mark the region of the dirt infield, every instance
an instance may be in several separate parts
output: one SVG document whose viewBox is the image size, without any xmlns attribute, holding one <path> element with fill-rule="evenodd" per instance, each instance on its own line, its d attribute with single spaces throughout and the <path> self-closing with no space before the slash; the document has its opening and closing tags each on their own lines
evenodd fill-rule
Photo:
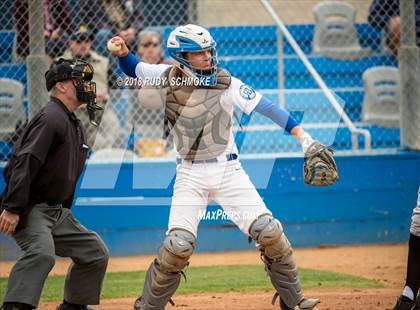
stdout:
<svg viewBox="0 0 420 310">
<path fill-rule="evenodd" d="M 382 289 L 314 289 L 305 291 L 306 295 L 315 296 L 321 298 L 322 302 L 318 309 L 347 309 L 351 310 L 360 309 L 391 309 L 396 298 L 400 293 L 404 280 L 407 251 L 407 244 L 397 244 L 393 245 L 372 245 L 299 249 L 295 250 L 299 267 L 332 271 L 361 276 L 379 281 L 387 287 Z M 271 305 L 272 291 L 261 291 L 241 293 L 234 292 L 175 295 L 176 307 L 169 306 L 168 310 L 177 308 L 188 310 L 250 309 L 255 310 L 270 310 L 280 308 Z M 245 251 L 243 252 L 235 252 L 196 254 L 191 258 L 191 266 L 198 266 L 260 263 L 257 251 Z M 130 257 L 112 258 L 108 267 L 108 272 L 141 270 L 145 270 L 153 259 L 151 255 L 140 257 Z M 103 300 L 99 310 L 109 310 L 132 309 L 133 298 Z M 68 260 L 58 260 L 51 274 L 63 274 L 67 271 Z M 13 262 L 0 262 L 0 276 L 7 276 Z M 56 303 L 41 304 L 40 309 L 53 310 Z"/>
<path fill-rule="evenodd" d="M 271 300 L 274 293 L 265 291 L 240 293 L 236 292 L 176 295 L 174 299 L 176 306 L 166 306 L 166 310 L 219 310 L 223 309 L 228 310 L 270 310 L 279 309 L 278 300 L 275 306 L 271 305 Z M 397 289 L 338 289 L 333 291 L 328 289 L 306 290 L 305 292 L 307 296 L 315 296 L 321 299 L 321 303 L 318 307 L 318 310 L 377 310 L 392 309 L 396 297 L 401 291 Z M 122 299 L 103 300 L 100 307 L 96 308 L 102 310 L 131 310 L 134 300 L 133 298 L 120 298 Z M 56 303 L 43 304 L 40 309 L 51 310 L 55 310 L 57 302 Z"/>
</svg>

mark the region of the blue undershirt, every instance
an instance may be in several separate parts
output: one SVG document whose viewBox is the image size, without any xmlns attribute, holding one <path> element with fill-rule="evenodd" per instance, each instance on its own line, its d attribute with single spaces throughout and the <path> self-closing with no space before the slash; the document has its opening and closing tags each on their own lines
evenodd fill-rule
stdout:
<svg viewBox="0 0 420 310">
<path fill-rule="evenodd" d="M 289 133 L 291 133 L 291 130 L 298 125 L 297 121 L 286 111 L 282 109 L 276 104 L 267 98 L 263 96 L 260 100 L 256 106 L 254 110 L 255 111 L 269 118 L 274 122 L 284 129 Z"/>
<path fill-rule="evenodd" d="M 131 77 L 136 78 L 136 74 L 135 70 L 137 65 L 139 61 L 133 53 L 129 52 L 126 56 L 118 58 L 120 68 L 122 69 L 125 74 Z"/>
</svg>

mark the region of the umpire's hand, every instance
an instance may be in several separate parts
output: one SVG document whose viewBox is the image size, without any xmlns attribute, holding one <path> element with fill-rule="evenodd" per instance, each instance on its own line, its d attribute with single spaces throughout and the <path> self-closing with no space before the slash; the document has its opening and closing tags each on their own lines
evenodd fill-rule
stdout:
<svg viewBox="0 0 420 310">
<path fill-rule="evenodd" d="M 4 209 L 0 216 L 0 232 L 1 232 L 7 235 L 11 235 L 14 232 L 17 225 L 19 221 L 20 216 L 17 214 L 10 212 Z"/>
</svg>

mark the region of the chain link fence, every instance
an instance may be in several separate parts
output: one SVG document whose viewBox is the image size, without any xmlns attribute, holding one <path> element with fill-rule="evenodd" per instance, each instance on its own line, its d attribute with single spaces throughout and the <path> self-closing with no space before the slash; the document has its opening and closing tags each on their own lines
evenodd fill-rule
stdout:
<svg viewBox="0 0 420 310">
<path fill-rule="evenodd" d="M 110 156 L 119 149 L 130 149 L 140 157 L 175 156 L 171 135 L 164 120 L 162 107 L 154 104 L 156 94 L 149 93 L 122 75 L 115 58 L 106 50 L 106 42 L 114 35 L 119 35 L 125 39 L 131 51 L 144 61 L 150 63 L 171 63 L 165 48 L 165 42 L 174 26 L 189 23 L 196 23 L 207 26 L 217 43 L 217 50 L 220 64 L 238 78 L 261 92 L 291 112 L 315 138 L 339 151 L 360 152 L 373 150 L 386 152 L 404 146 L 419 149 L 420 105 L 415 96 L 407 98 L 402 91 L 401 67 L 406 68 L 402 76 L 413 77 L 406 71 L 411 69 L 418 73 L 417 59 L 412 53 L 399 58 L 401 21 L 398 0 L 350 1 L 325 1 L 275 0 L 269 2 L 271 13 L 261 0 L 234 1 L 208 0 L 164 0 L 160 1 L 138 0 L 3 0 L 0 5 L 0 159 L 7 159 L 22 125 L 36 112 L 47 95 L 44 84 L 44 73 L 51 61 L 60 57 L 71 58 L 86 58 L 94 66 L 99 105 L 105 108 L 103 113 L 97 113 L 101 124 L 97 129 L 90 124 L 85 110 L 80 108 L 77 114 L 86 129 L 89 144 L 97 154 L 102 149 Z M 248 116 L 237 110 L 234 122 L 235 138 L 242 154 L 281 154 L 301 151 L 298 143 L 270 120 L 256 113 Z M 292 40 L 282 32 L 276 18 L 285 23 Z M 407 23 L 404 29 L 417 37 L 417 28 Z M 405 92 L 413 93 L 416 83 L 406 83 Z M 403 60 L 411 65 L 398 65 Z M 401 127 L 404 131 L 405 138 L 401 139 Z M 420 9 L 414 20 L 420 19 Z"/>
</svg>

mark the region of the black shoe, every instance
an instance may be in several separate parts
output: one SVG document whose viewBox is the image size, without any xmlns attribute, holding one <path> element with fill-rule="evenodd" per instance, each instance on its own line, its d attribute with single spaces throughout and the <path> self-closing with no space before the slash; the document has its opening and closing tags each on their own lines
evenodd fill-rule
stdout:
<svg viewBox="0 0 420 310">
<path fill-rule="evenodd" d="M 0 310 L 30 310 L 35 309 L 35 307 L 25 304 L 20 303 L 6 302 L 8 303 L 4 303 L 0 308 Z"/>
<path fill-rule="evenodd" d="M 96 310 L 93 308 L 85 305 L 81 305 L 65 304 L 61 304 L 55 309 L 58 310 Z"/>
<path fill-rule="evenodd" d="M 407 297 L 403 295 L 401 295 L 398 299 L 396 304 L 393 309 L 394 310 L 413 310 L 415 306 L 415 302 Z"/>
<path fill-rule="evenodd" d="M 6 304 L 8 305 L 3 304 L 0 308 L 0 310 L 21 310 L 18 307 L 18 306 L 11 304 Z"/>
</svg>

